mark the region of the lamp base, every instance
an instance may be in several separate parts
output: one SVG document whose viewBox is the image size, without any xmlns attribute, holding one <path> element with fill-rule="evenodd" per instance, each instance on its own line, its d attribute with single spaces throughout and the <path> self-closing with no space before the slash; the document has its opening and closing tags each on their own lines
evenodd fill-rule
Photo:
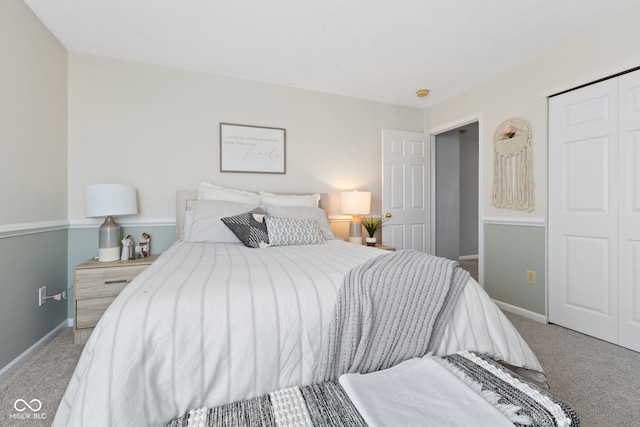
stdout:
<svg viewBox="0 0 640 427">
<path fill-rule="evenodd" d="M 112 216 L 107 216 L 104 221 L 99 230 L 99 253 L 98 258 L 100 262 L 108 262 L 115 261 L 120 259 L 120 227 Z"/>
<path fill-rule="evenodd" d="M 352 243 L 362 245 L 362 239 L 361 222 L 358 217 L 354 217 L 350 222 L 349 231 L 349 242 Z"/>
<path fill-rule="evenodd" d="M 120 250 L 119 246 L 114 248 L 99 248 L 98 254 L 98 258 L 100 262 L 108 262 L 115 261 L 120 259 Z"/>
</svg>

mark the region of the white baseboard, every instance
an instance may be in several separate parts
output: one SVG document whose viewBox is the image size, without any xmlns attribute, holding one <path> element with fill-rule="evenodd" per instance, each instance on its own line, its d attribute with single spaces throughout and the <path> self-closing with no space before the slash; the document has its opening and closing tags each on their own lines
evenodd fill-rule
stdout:
<svg viewBox="0 0 640 427">
<path fill-rule="evenodd" d="M 548 317 L 544 315 L 509 304 L 493 299 L 494 303 L 501 309 L 521 316 L 540 323 L 548 324 Z"/>
<path fill-rule="evenodd" d="M 459 256 L 459 260 L 475 260 L 479 259 L 479 255 L 475 254 L 477 255 L 465 255 Z"/>
<path fill-rule="evenodd" d="M 66 319 L 60 324 L 46 335 L 1 369 L 0 370 L 0 381 L 4 380 L 27 361 L 32 356 L 65 329 L 69 327 L 73 324 L 73 318 L 69 319 Z"/>
</svg>

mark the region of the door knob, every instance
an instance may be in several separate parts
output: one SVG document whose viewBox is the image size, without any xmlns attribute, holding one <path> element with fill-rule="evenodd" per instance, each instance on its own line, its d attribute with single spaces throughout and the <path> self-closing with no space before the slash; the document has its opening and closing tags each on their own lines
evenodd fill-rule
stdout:
<svg viewBox="0 0 640 427">
<path fill-rule="evenodd" d="M 385 218 L 391 218 L 392 216 L 393 215 L 389 212 L 386 212 L 385 214 Z"/>
</svg>

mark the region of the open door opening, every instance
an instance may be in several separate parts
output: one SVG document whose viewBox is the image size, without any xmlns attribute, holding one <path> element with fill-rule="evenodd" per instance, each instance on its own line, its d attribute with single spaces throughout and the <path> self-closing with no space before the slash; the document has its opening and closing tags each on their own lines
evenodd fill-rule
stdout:
<svg viewBox="0 0 640 427">
<path fill-rule="evenodd" d="M 432 241 L 435 255 L 458 261 L 462 267 L 468 270 L 475 279 L 479 279 L 479 204 L 479 126 L 477 121 L 435 135 L 433 162 L 432 184 L 434 191 L 432 217 Z"/>
</svg>

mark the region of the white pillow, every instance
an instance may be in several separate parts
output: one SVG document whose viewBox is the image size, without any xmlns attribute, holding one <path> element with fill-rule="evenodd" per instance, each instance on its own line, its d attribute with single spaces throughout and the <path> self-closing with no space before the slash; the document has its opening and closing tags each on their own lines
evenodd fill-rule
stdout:
<svg viewBox="0 0 640 427">
<path fill-rule="evenodd" d="M 255 209 L 259 205 L 253 204 L 238 203 L 227 201 L 200 200 L 195 203 L 192 210 L 193 221 L 189 229 L 185 226 L 185 233 L 182 241 L 193 242 L 240 242 L 233 232 L 220 220 L 224 217 L 235 216 Z"/>
<path fill-rule="evenodd" d="M 299 206 L 316 207 L 317 209 L 320 199 L 320 194 L 302 195 L 286 195 L 274 194 L 261 191 L 260 193 L 262 200 L 262 205 L 265 207 L 270 206 Z"/>
<path fill-rule="evenodd" d="M 202 182 L 199 187 L 199 191 L 198 200 L 210 200 L 227 201 L 239 203 L 252 204 L 258 206 L 261 202 L 261 198 L 260 194 L 241 190 L 224 188 L 207 182 Z"/>
<path fill-rule="evenodd" d="M 276 217 L 271 217 L 267 216 L 266 220 L 270 246 L 308 245 L 323 244 L 324 240 L 322 234 L 316 221 L 305 219 L 299 219 Z"/>
<path fill-rule="evenodd" d="M 330 240 L 337 239 L 333 233 L 324 210 L 320 208 L 304 206 L 280 206 L 266 205 L 266 214 L 273 217 L 281 217 L 299 219 L 307 219 L 317 221 L 323 236 L 324 240 Z"/>
</svg>

